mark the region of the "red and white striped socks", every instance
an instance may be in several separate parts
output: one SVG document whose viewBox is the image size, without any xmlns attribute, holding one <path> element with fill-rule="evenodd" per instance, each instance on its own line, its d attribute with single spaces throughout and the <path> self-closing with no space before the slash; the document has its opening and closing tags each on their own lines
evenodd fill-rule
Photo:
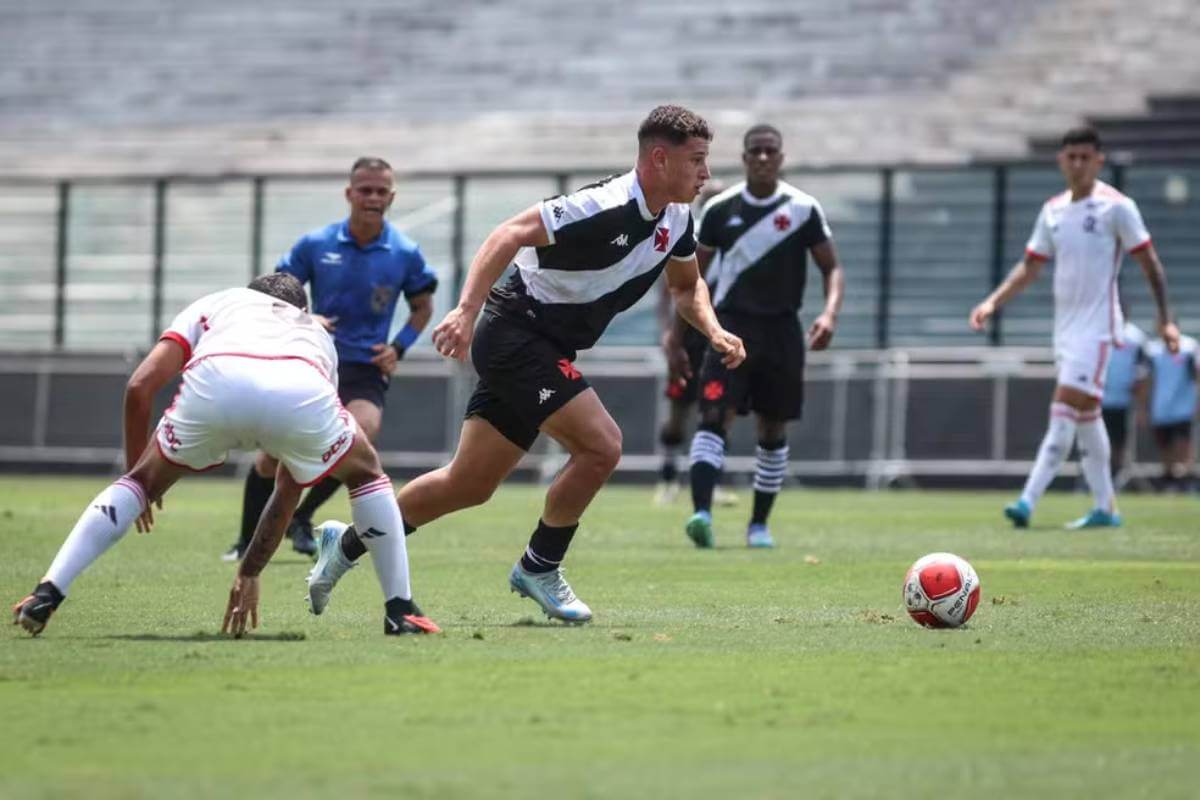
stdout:
<svg viewBox="0 0 1200 800">
<path fill-rule="evenodd" d="M 125 534 L 128 529 L 147 506 L 146 493 L 140 484 L 126 475 L 101 491 L 79 518 L 51 564 L 43 580 L 51 582 L 65 596 L 74 580 Z"/>
</svg>

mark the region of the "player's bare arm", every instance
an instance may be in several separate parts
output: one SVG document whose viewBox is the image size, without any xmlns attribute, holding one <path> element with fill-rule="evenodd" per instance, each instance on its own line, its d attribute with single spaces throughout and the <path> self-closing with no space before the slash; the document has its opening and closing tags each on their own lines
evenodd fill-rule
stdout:
<svg viewBox="0 0 1200 800">
<path fill-rule="evenodd" d="M 182 347 L 174 340 L 162 340 L 157 343 L 138 366 L 127 382 L 123 404 L 123 424 L 126 471 L 131 471 L 141 458 L 149 442 L 152 406 L 154 398 L 163 387 L 183 369 L 185 354 Z M 148 507 L 136 524 L 138 532 L 148 532 L 153 524 L 152 510 Z M 162 508 L 161 496 L 154 500 L 158 508 Z"/>
<path fill-rule="evenodd" d="M 843 271 L 832 238 L 810 248 L 815 263 L 822 274 L 824 287 L 825 305 L 822 311 L 813 322 L 808 332 L 808 346 L 810 350 L 817 351 L 826 349 L 832 340 L 836 327 L 837 316 L 842 306 L 844 287 Z"/>
<path fill-rule="evenodd" d="M 666 269 L 666 280 L 677 312 L 683 319 L 706 336 L 716 351 L 722 354 L 722 361 L 728 369 L 735 368 L 745 360 L 745 349 L 742 340 L 721 327 L 712 306 L 707 286 L 701 278 L 697 258 L 693 256 L 685 259 L 669 258 Z"/>
<path fill-rule="evenodd" d="M 458 303 L 434 329 L 432 336 L 434 344 L 439 353 L 446 357 L 463 360 L 468 357 L 476 320 L 491 288 L 523 246 L 538 247 L 550 245 L 550 239 L 542 220 L 539 205 L 534 205 L 495 228 L 480 248 L 471 264 Z"/>
<path fill-rule="evenodd" d="M 406 299 L 411 312 L 404 327 L 418 334 L 423 331 L 430 321 L 433 311 L 433 292 L 424 292 Z M 371 360 L 385 375 L 390 375 L 398 362 L 403 357 L 404 349 L 397 349 L 400 345 L 393 343 L 382 342 L 371 346 L 375 354 Z"/>
<path fill-rule="evenodd" d="M 664 280 L 662 300 L 668 316 L 662 323 L 663 331 L 661 345 L 668 363 L 668 379 L 673 382 L 682 379 L 689 379 L 693 377 L 690 361 L 683 346 L 684 336 L 688 323 L 675 310 L 672 302 L 669 284 Z M 696 255 L 698 274 L 705 274 L 715 254 L 715 250 L 698 244 Z"/>
<path fill-rule="evenodd" d="M 252 629 L 258 626 L 259 576 L 277 549 L 283 537 L 302 492 L 302 487 L 296 483 L 286 468 L 280 463 L 277 470 L 274 490 L 261 515 L 252 540 L 245 553 L 230 593 L 221 631 L 240 638 L 245 632 L 248 620 Z"/>
<path fill-rule="evenodd" d="M 1015 265 L 1002 283 L 986 298 L 970 312 L 969 323 L 973 330 L 980 331 L 995 311 L 1021 292 L 1040 275 L 1044 260 L 1028 254 Z"/>
<path fill-rule="evenodd" d="M 1156 305 L 1159 333 L 1170 353 L 1177 353 L 1179 349 L 1180 333 L 1172 318 L 1167 296 L 1165 271 L 1152 243 L 1132 253 L 1133 258 L 1143 270 Z"/>
</svg>

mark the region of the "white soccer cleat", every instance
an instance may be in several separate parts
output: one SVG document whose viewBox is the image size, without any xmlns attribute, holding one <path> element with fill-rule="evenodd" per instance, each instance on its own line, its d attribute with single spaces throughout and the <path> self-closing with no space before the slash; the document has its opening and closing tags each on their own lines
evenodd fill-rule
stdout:
<svg viewBox="0 0 1200 800">
<path fill-rule="evenodd" d="M 571 623 L 582 623 L 592 620 L 592 612 L 587 605 L 577 598 L 570 586 L 563 577 L 561 567 L 546 573 L 531 573 L 524 570 L 519 560 L 511 571 L 509 580 L 512 591 L 523 597 L 531 598 L 540 605 L 548 618 L 558 619 Z"/>
<path fill-rule="evenodd" d="M 331 593 L 336 584 L 347 571 L 356 565 L 346 557 L 341 550 L 340 538 L 349 525 L 335 520 L 324 521 L 314 529 L 315 537 L 318 543 L 318 558 L 308 577 L 308 600 L 311 613 L 315 615 L 322 614 L 329 602 Z"/>
</svg>

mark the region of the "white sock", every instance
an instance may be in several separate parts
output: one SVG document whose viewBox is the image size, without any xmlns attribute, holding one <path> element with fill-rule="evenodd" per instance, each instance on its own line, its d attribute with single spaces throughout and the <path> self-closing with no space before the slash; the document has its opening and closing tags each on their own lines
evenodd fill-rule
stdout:
<svg viewBox="0 0 1200 800">
<path fill-rule="evenodd" d="M 394 495 L 390 479 L 385 475 L 349 491 L 354 526 L 359 538 L 370 552 L 385 601 L 398 597 L 405 600 L 412 599 L 404 529 L 401 514 Z"/>
<path fill-rule="evenodd" d="M 1080 415 L 1077 427 L 1077 433 L 1081 465 L 1094 499 L 1094 507 L 1111 513 L 1115 511 L 1114 492 L 1110 467 L 1111 445 L 1106 428 L 1098 410 Z"/>
<path fill-rule="evenodd" d="M 146 495 L 141 485 L 124 475 L 99 494 L 79 518 L 51 564 L 43 580 L 51 582 L 63 595 L 67 595 L 73 581 L 126 533 L 129 528 L 146 507 Z"/>
<path fill-rule="evenodd" d="M 1069 453 L 1075 437 L 1077 413 L 1072 407 L 1063 403 L 1052 403 L 1050 409 L 1050 422 L 1045 436 L 1040 446 L 1034 466 L 1027 480 L 1020 498 L 1032 509 L 1053 480 Z"/>
</svg>

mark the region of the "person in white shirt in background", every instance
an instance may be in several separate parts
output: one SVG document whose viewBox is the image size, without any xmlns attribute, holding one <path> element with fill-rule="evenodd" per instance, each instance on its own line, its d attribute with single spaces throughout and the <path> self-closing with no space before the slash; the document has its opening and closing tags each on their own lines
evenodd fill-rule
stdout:
<svg viewBox="0 0 1200 800">
<path fill-rule="evenodd" d="M 1157 309 L 1157 329 L 1169 352 L 1178 352 L 1180 332 L 1172 320 L 1167 299 L 1165 274 L 1135 201 L 1098 179 L 1105 160 L 1099 135 L 1093 128 L 1083 127 L 1067 131 L 1056 159 L 1068 188 L 1043 204 L 1024 254 L 1000 286 L 970 312 L 969 325 L 980 332 L 994 312 L 1035 280 L 1048 260 L 1054 259 L 1054 343 L 1058 372 L 1048 428 L 1020 498 L 1004 508 L 1004 514 L 1017 528 L 1027 528 L 1038 500 L 1051 483 L 1075 442 L 1079 446 L 1081 466 L 1093 495 L 1093 509 L 1068 525 L 1069 529 L 1121 526 L 1110 470 L 1110 443 L 1100 412 L 1108 361 L 1123 325 L 1116 282 L 1124 253 L 1129 253 L 1145 273 Z"/>
</svg>

